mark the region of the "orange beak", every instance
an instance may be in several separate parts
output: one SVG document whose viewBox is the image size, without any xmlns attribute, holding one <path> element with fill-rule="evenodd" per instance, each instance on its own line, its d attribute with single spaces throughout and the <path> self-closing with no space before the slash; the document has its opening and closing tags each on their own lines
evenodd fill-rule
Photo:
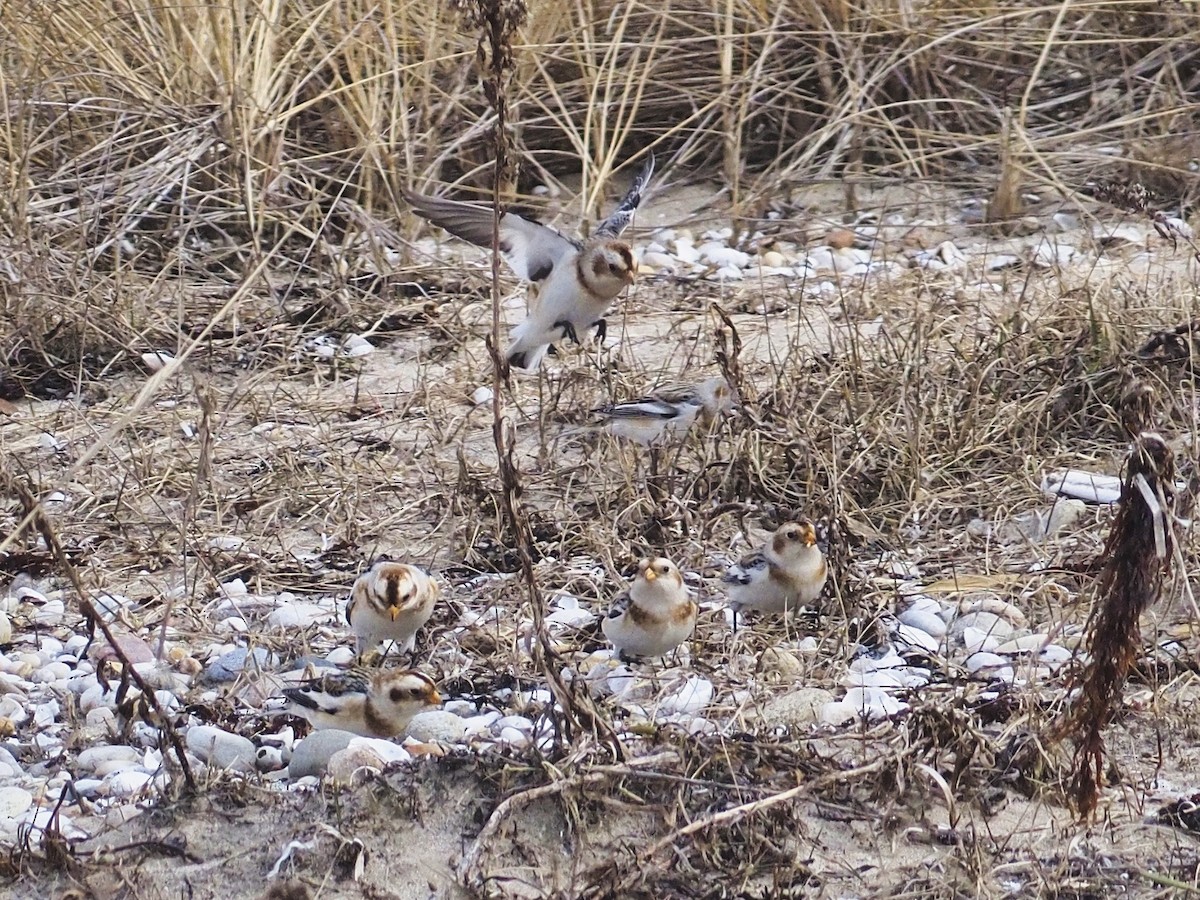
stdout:
<svg viewBox="0 0 1200 900">
<path fill-rule="evenodd" d="M 389 607 L 390 618 L 394 623 L 402 608 L 398 605 L 393 605 Z"/>
<path fill-rule="evenodd" d="M 433 689 L 427 699 L 428 705 L 439 705 L 442 703 L 442 699 L 439 693 L 436 689 Z"/>
<path fill-rule="evenodd" d="M 645 580 L 649 582 L 653 582 L 658 577 L 656 573 L 653 569 L 649 568 L 642 574 Z"/>
</svg>

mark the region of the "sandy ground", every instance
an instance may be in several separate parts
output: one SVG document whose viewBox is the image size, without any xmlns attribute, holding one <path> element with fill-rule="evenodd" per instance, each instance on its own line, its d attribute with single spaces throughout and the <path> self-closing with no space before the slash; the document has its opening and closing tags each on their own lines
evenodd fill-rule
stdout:
<svg viewBox="0 0 1200 900">
<path fill-rule="evenodd" d="M 1184 830 L 1147 822 L 1161 803 L 1196 789 L 1195 679 L 1185 666 L 1140 690 L 1109 734 L 1113 781 L 1093 824 L 1077 824 L 1056 787 L 1069 762 L 1049 751 L 1044 766 L 1003 761 L 1023 722 L 987 728 L 964 712 L 971 693 L 930 695 L 910 720 L 841 731 L 753 732 L 754 724 L 701 740 L 670 733 L 628 743 L 626 765 L 605 757 L 594 747 L 567 761 L 453 755 L 312 794 L 282 794 L 261 783 L 217 781 L 196 798 L 171 800 L 64 854 L 48 846 L 11 856 L 4 871 L 10 896 L 256 898 L 291 877 L 317 897 L 769 897 L 1158 896 L 1194 888 L 1200 875 L 1200 845 Z M 258 589 L 337 594 L 364 558 L 394 552 L 441 570 L 480 564 L 480 535 L 495 531 L 486 486 L 495 476 L 489 412 L 468 400 L 490 378 L 483 337 L 491 315 L 480 294 L 439 293 L 432 314 L 372 335 L 377 351 L 363 362 L 330 367 L 296 355 L 306 335 L 285 328 L 267 338 L 276 363 L 244 366 L 254 342 L 199 354 L 140 410 L 133 407 L 146 375 L 128 366 L 102 381 L 86 403 L 30 400 L 0 422 L 0 449 L 45 493 L 66 489 L 73 504 L 53 518 L 68 545 L 85 549 L 90 584 L 133 596 L 154 621 L 165 592 L 185 585 L 179 617 L 201 634 L 212 585 L 238 573 Z M 587 551 L 616 570 L 647 540 L 635 505 L 646 495 L 645 459 L 626 448 L 577 434 L 592 406 L 665 379 L 711 373 L 720 305 L 737 329 L 751 406 L 784 380 L 822 379 L 822 359 L 887 347 L 924 315 L 947 317 L 959 336 L 1031 320 L 1083 284 L 1110 297 L 1117 277 L 1161 287 L 1189 277 L 1189 254 L 1163 250 L 1150 262 L 1136 246 L 1086 267 L 983 273 L 969 281 L 1001 288 L 974 294 L 959 278 L 912 272 L 832 289 L 822 301 L 781 285 L 643 279 L 610 323 L 610 348 L 570 351 L 550 376 L 517 378 L 511 399 L 529 507 L 570 524 L 555 540 L 561 558 Z M 680 558 L 700 572 L 717 571 L 711 547 L 730 548 L 735 523 L 724 521 L 705 534 L 672 532 Z M 858 196 L 864 205 L 947 222 L 947 200 L 898 187 L 880 196 Z M 200 450 L 191 438 L 206 392 L 216 399 L 212 457 L 196 514 L 192 490 Z M 964 565 L 960 525 L 916 543 L 931 576 Z M 1000 516 L 1036 502 L 1039 468 L 1086 452 L 1044 449 L 1019 487 L 994 502 Z M 645 229 L 703 213 L 714 192 L 693 187 L 660 207 Z M 900 545 L 894 508 L 846 505 L 847 519 Z M 181 549 L 230 534 L 249 541 L 240 553 L 201 552 L 207 572 L 200 578 L 180 563 Z M 1104 516 L 1094 516 L 1053 561 L 1084 565 L 1102 540 Z M 964 226 L 911 226 L 885 246 L 897 255 L 917 227 L 922 245 L 977 233 Z M 822 214 L 838 220 L 844 192 L 833 189 L 808 196 L 806 230 L 819 230 Z M 836 586 L 839 601 L 886 606 L 889 587 Z M 1087 617 L 1079 577 L 1067 602 L 1045 614 L 1078 625 Z M 951 492 L 932 479 L 911 496 L 911 510 L 934 510 Z M 1062 700 L 1060 683 L 1020 701 L 1044 714 Z M 997 237 L 988 252 L 1028 252 L 1035 238 Z M 701 625 L 703 647 L 726 647 L 714 616 Z M 684 482 L 715 458 L 703 455 L 677 463 Z M 745 436 L 709 444 L 707 454 L 746 450 Z M 1118 462 L 1125 444 L 1115 438 L 1092 460 Z M 807 668 L 805 678 L 835 679 L 833 662 Z M 830 646 L 845 647 L 846 617 L 835 618 Z M 971 558 L 968 570 L 1001 568 L 1007 561 L 996 559 Z M 1157 316 L 1165 324 L 1189 305 L 1184 296 Z M 793 436 L 800 447 L 819 429 L 812 419 Z M 45 431 L 66 442 L 68 450 L 46 452 Z M 444 265 L 421 274 L 435 285 L 448 275 Z M 1090 242 L 1085 226 L 1056 241 Z M 688 508 L 693 527 L 705 518 L 699 506 Z M 666 754 L 645 771 L 636 760 Z M 425 306 L 398 303 L 405 315 Z"/>
</svg>

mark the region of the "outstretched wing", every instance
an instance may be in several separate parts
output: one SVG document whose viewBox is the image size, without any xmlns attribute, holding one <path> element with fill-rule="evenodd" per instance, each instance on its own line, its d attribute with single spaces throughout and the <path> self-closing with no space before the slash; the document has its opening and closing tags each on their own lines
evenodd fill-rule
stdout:
<svg viewBox="0 0 1200 900">
<path fill-rule="evenodd" d="M 615 210 L 603 221 L 598 225 L 593 234 L 598 237 L 618 237 L 627 226 L 640 203 L 654 170 L 656 160 L 650 152 L 641 169 L 635 177 L 630 188 Z"/>
<path fill-rule="evenodd" d="M 559 261 L 577 251 L 580 245 L 553 229 L 508 211 L 500 217 L 499 251 L 513 272 L 526 281 L 538 282 L 546 278 Z M 405 189 L 404 196 L 415 212 L 432 223 L 477 246 L 491 248 L 493 234 L 493 210 L 487 206 L 427 196 Z"/>
</svg>

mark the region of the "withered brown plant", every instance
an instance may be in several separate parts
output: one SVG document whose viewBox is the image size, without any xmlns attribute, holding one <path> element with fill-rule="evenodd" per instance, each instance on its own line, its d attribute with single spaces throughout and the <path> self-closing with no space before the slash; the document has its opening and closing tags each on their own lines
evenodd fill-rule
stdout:
<svg viewBox="0 0 1200 900">
<path fill-rule="evenodd" d="M 1139 617 L 1158 600 L 1173 559 L 1174 455 L 1160 434 L 1145 431 L 1137 436 L 1127 466 L 1119 507 L 1102 553 L 1104 565 L 1098 584 L 1096 605 L 1089 621 L 1087 645 L 1090 661 L 1082 676 L 1078 697 L 1057 730 L 1059 737 L 1069 737 L 1075 745 L 1070 795 L 1081 816 L 1091 815 L 1098 803 L 1104 756 L 1103 730 L 1116 713 L 1128 673 L 1140 647 Z"/>
<path fill-rule="evenodd" d="M 529 16 L 524 0 L 460 0 L 457 5 L 466 24 L 479 33 L 476 58 L 485 95 L 496 117 L 491 135 L 495 161 L 493 168 L 493 211 L 491 277 L 492 328 L 486 343 L 493 366 L 493 439 L 497 455 L 504 517 L 513 536 L 521 571 L 528 593 L 535 633 L 531 651 L 534 663 L 546 677 L 561 714 L 552 717 L 560 737 L 572 744 L 575 734 L 583 728 L 602 739 L 618 757 L 623 756 L 618 738 L 587 697 L 574 691 L 562 680 L 545 624 L 545 601 L 538 587 L 534 568 L 532 530 L 522 500 L 522 477 L 514 459 L 515 435 L 511 420 L 505 414 L 503 389 L 509 376 L 508 364 L 501 350 L 501 307 L 499 234 L 502 196 L 513 179 L 515 164 L 509 128 L 509 90 L 515 67 L 512 41 Z"/>
</svg>

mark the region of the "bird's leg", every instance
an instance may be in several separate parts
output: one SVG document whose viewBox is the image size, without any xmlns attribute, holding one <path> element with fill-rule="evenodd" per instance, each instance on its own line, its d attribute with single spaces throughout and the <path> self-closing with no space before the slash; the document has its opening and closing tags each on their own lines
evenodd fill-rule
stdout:
<svg viewBox="0 0 1200 900">
<path fill-rule="evenodd" d="M 607 332 L 607 324 L 606 319 L 601 318 L 592 323 L 592 327 L 596 328 L 596 340 L 599 345 L 603 345 Z"/>
<path fill-rule="evenodd" d="M 576 344 L 580 343 L 575 329 L 572 323 L 566 320 L 561 320 L 554 322 L 552 327 L 561 329 L 563 336 L 569 339 Z"/>
</svg>

